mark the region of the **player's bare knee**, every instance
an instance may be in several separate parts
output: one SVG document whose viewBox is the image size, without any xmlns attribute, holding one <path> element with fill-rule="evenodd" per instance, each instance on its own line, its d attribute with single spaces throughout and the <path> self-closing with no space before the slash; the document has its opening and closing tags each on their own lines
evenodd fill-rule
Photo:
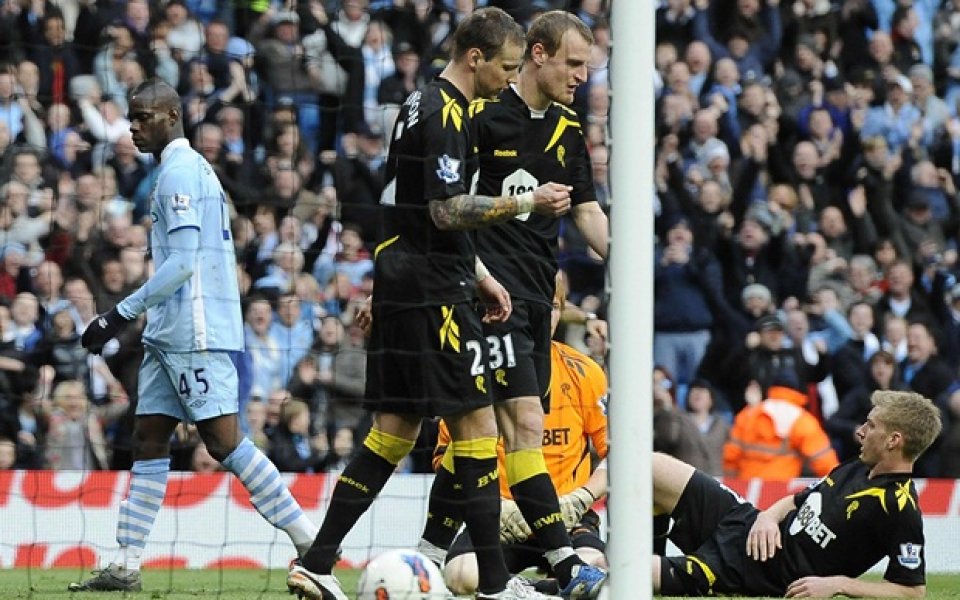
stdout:
<svg viewBox="0 0 960 600">
<path fill-rule="evenodd" d="M 242 438 L 239 433 L 238 422 L 236 429 L 227 421 L 215 423 L 218 419 L 200 422 L 197 425 L 198 432 L 210 455 L 216 460 L 221 463 L 235 450 Z"/>
<path fill-rule="evenodd" d="M 589 547 L 581 547 L 576 549 L 576 553 L 580 558 L 584 562 L 590 565 L 605 569 L 609 567 L 604 553 L 595 548 Z"/>
<path fill-rule="evenodd" d="M 417 416 L 395 414 L 393 413 L 375 413 L 373 421 L 373 428 L 379 431 L 401 439 L 410 440 L 414 440 L 418 437 L 420 429 L 421 418 Z"/>
<path fill-rule="evenodd" d="M 488 406 L 445 418 L 453 440 L 464 440 L 498 436 L 497 422 L 492 408 Z"/>
<path fill-rule="evenodd" d="M 507 453 L 532 448 L 541 448 L 543 439 L 543 410 L 538 397 L 519 397 L 496 405 L 496 411 L 499 430 L 504 441 L 505 449 Z"/>
<path fill-rule="evenodd" d="M 443 571 L 445 583 L 448 589 L 452 594 L 459 595 L 471 595 L 475 593 L 478 585 L 478 569 L 475 555 L 471 553 L 454 557 L 447 562 Z"/>
<path fill-rule="evenodd" d="M 656 506 L 667 512 L 672 512 L 675 508 L 683 491 L 695 472 L 694 467 L 673 457 L 663 453 L 655 452 L 652 459 L 653 485 L 653 499 Z"/>
<path fill-rule="evenodd" d="M 170 454 L 169 440 L 174 428 L 167 429 L 163 422 L 145 422 L 139 421 L 135 426 L 132 436 L 132 443 L 135 460 L 147 460 L 159 458 L 167 458 Z"/>
</svg>

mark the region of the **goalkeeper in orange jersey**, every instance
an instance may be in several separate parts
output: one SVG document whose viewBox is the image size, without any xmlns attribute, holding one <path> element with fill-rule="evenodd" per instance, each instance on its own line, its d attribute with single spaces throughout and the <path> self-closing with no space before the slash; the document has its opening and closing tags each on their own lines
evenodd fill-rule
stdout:
<svg viewBox="0 0 960 600">
<path fill-rule="evenodd" d="M 584 562 L 605 568 L 604 544 L 599 534 L 600 517 L 590 508 L 596 500 L 606 495 L 607 479 L 605 460 L 607 452 L 607 421 L 605 411 L 607 384 L 603 369 L 586 355 L 560 342 L 552 341 L 551 348 L 550 411 L 545 415 L 543 425 L 543 453 L 548 473 L 559 497 L 560 510 L 573 547 Z M 501 541 L 504 545 L 504 556 L 510 573 L 518 573 L 530 567 L 539 567 L 549 571 L 542 547 L 530 538 L 531 530 L 512 498 L 506 478 L 501 475 L 499 479 L 501 498 Z M 465 530 L 459 533 L 448 552 L 444 568 L 445 579 L 450 591 L 456 594 L 470 594 L 475 591 L 478 579 L 477 564 L 469 536 Z M 566 290 L 562 280 L 558 277 L 552 312 L 552 327 L 555 331 L 565 304 Z M 450 439 L 445 423 L 441 421 L 433 468 L 451 457 L 445 451 Z M 558 593 L 559 587 L 553 579 L 537 585 L 543 593 Z M 602 461 L 591 474 L 591 443 Z M 498 463 L 502 474 L 506 467 L 502 441 L 498 448 Z"/>
</svg>

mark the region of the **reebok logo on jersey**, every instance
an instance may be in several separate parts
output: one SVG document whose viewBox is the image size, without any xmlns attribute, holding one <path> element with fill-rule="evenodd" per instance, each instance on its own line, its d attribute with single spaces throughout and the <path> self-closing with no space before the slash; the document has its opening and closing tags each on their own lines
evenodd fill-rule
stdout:
<svg viewBox="0 0 960 600">
<path fill-rule="evenodd" d="M 460 164 L 460 160 L 454 159 L 445 154 L 438 158 L 439 169 L 435 172 L 440 180 L 448 184 L 457 183 L 460 179 L 460 174 L 459 170 Z"/>
<path fill-rule="evenodd" d="M 492 152 L 494 157 L 505 157 L 503 158 L 512 157 L 518 157 L 518 151 L 514 149 L 506 149 L 502 150 L 500 149 L 496 149 Z"/>
<path fill-rule="evenodd" d="M 182 194 L 174 194 L 172 198 L 172 209 L 176 212 L 180 212 L 184 211 L 189 210 L 190 206 L 190 196 Z"/>
<path fill-rule="evenodd" d="M 900 553 L 897 559 L 900 565 L 909 569 L 915 569 L 919 567 L 921 563 L 920 553 L 922 548 L 922 545 L 910 543 L 900 544 Z"/>
</svg>

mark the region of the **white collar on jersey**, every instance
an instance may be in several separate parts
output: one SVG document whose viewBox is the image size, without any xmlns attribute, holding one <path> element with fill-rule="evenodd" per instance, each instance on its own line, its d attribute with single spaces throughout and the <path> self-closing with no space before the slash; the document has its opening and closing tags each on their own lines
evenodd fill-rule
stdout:
<svg viewBox="0 0 960 600">
<path fill-rule="evenodd" d="M 172 152 L 179 148 L 185 147 L 189 147 L 189 142 L 186 138 L 180 137 L 170 141 L 162 151 L 160 157 L 160 163 L 167 159 Z"/>
<path fill-rule="evenodd" d="M 528 104 L 528 108 L 530 112 L 531 118 L 536 119 L 544 119 L 548 109 L 538 110 L 531 108 Z M 510 88 L 523 102 L 523 98 L 518 89 L 515 83 L 510 83 Z"/>
</svg>

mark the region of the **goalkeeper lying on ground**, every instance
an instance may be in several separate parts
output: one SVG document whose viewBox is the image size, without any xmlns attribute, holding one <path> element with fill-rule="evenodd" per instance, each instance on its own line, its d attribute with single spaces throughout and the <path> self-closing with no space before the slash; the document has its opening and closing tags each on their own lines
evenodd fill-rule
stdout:
<svg viewBox="0 0 960 600">
<path fill-rule="evenodd" d="M 599 516 L 589 509 L 597 499 L 606 495 L 607 477 L 605 464 L 607 423 L 605 408 L 607 384 L 602 368 L 593 360 L 567 345 L 554 341 L 551 345 L 550 411 L 544 418 L 543 454 L 550 477 L 557 491 L 564 522 L 570 533 L 572 546 L 586 563 L 605 568 L 604 544 L 599 535 Z M 511 497 L 504 472 L 505 464 L 502 443 L 498 449 L 501 498 L 501 540 L 508 569 L 515 574 L 531 567 L 538 567 L 549 572 L 543 550 L 531 536 L 531 531 Z M 477 583 L 477 565 L 469 536 L 464 529 L 457 536 L 448 552 L 444 568 L 445 579 L 450 592 L 465 595 L 474 593 Z M 438 444 L 434 460 L 434 468 L 449 457 L 444 453 L 450 438 L 446 425 L 441 420 Z M 552 323 L 555 331 L 565 300 L 565 290 L 559 281 L 553 307 Z M 591 475 L 590 441 L 603 461 Z M 559 593 L 559 588 L 545 581 L 544 593 Z"/>
</svg>

